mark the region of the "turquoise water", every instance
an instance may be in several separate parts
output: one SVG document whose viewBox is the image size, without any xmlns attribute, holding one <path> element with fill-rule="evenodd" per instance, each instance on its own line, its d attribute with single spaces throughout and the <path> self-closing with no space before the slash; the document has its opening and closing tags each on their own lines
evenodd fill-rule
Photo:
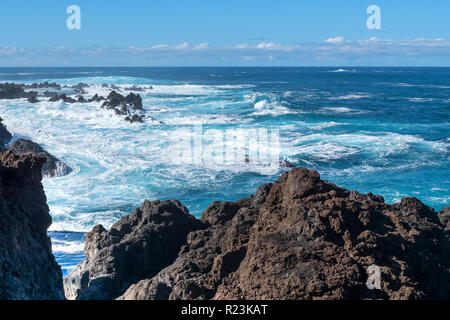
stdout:
<svg viewBox="0 0 450 320">
<path fill-rule="evenodd" d="M 202 123 L 204 131 L 220 133 L 231 129 L 238 130 L 261 129 L 278 130 L 280 134 L 280 159 L 286 159 L 295 164 L 318 170 L 323 178 L 344 187 L 382 195 L 391 204 L 406 196 L 414 196 L 435 209 L 441 209 L 449 204 L 450 174 L 449 168 L 450 120 L 450 68 L 66 68 L 23 68 L 19 69 L 0 69 L 0 81 L 27 83 L 46 81 L 68 84 L 89 83 L 88 96 L 98 93 L 106 96 L 111 89 L 101 87 L 101 83 L 116 84 L 124 95 L 132 84 L 141 86 L 145 113 L 159 120 L 138 124 L 129 124 L 112 112 L 100 109 L 98 103 L 82 104 L 66 104 L 61 102 L 30 104 L 23 100 L 0 100 L 0 115 L 9 129 L 18 137 L 29 137 L 75 169 L 69 176 L 43 180 L 53 221 L 50 231 L 57 259 L 66 274 L 82 258 L 83 234 L 99 222 L 108 227 L 122 216 L 128 214 L 145 199 L 178 199 L 197 217 L 214 200 L 237 200 L 255 191 L 258 185 L 276 179 L 285 169 L 268 170 L 250 162 L 222 166 L 207 162 L 197 164 L 179 164 L 175 155 L 166 151 L 178 143 L 177 137 L 191 134 L 195 123 Z"/>
</svg>

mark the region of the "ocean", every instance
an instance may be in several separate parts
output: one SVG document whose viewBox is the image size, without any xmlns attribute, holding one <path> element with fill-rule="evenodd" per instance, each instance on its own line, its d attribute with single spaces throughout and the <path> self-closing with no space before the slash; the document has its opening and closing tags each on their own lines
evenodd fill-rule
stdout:
<svg viewBox="0 0 450 320">
<path fill-rule="evenodd" d="M 277 151 L 280 160 L 286 160 L 295 165 L 318 170 L 322 178 L 345 188 L 382 195 L 388 203 L 394 203 L 406 196 L 414 196 L 437 211 L 449 205 L 450 174 L 449 161 L 450 131 L 450 68 L 257 68 L 123 68 L 0 68 L 0 82 L 30 83 L 47 81 L 65 85 L 87 84 L 87 98 L 97 93 L 106 97 L 111 90 L 101 84 L 114 84 L 120 93 L 127 94 L 133 85 L 140 87 L 145 113 L 156 120 L 130 124 L 110 110 L 100 109 L 100 103 L 72 103 L 42 101 L 36 104 L 29 103 L 24 99 L 0 100 L 0 115 L 15 138 L 22 137 L 33 140 L 74 169 L 69 175 L 56 178 L 45 178 L 43 182 L 53 222 L 49 230 L 55 255 L 66 276 L 78 262 L 83 260 L 84 234 L 98 223 L 108 227 L 140 205 L 144 199 L 178 199 L 198 218 L 212 201 L 232 201 L 251 195 L 260 184 L 275 181 L 288 167 L 269 168 L 250 161 L 222 165 L 209 161 L 197 163 L 179 163 L 176 154 L 167 151 L 177 144 L 177 138 L 192 135 L 194 125 L 201 123 L 204 134 L 212 135 L 234 130 L 245 132 L 257 129 L 280 133 Z M 212 139 L 220 148 L 224 141 Z"/>
</svg>

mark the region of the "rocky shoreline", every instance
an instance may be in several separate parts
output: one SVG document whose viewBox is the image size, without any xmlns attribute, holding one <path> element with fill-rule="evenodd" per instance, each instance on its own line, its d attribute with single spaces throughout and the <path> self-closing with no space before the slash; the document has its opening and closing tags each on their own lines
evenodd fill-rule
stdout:
<svg viewBox="0 0 450 320">
<path fill-rule="evenodd" d="M 450 299 L 450 270 L 449 207 L 437 213 L 414 198 L 406 198 L 394 205 L 385 204 L 383 197 L 346 190 L 321 179 L 317 172 L 301 168 L 293 168 L 274 183 L 261 186 L 254 195 L 236 202 L 214 202 L 204 211 L 200 220 L 196 222 L 177 202 L 146 202 L 131 215 L 124 218 L 107 231 L 100 225 L 87 234 L 85 252 L 87 258 L 64 281 L 67 298 L 72 299 L 190 299 L 372 299 Z M 182 223 L 181 217 L 189 222 L 185 230 L 190 230 L 176 258 L 161 264 L 158 260 L 162 255 L 150 253 L 163 248 L 170 250 L 179 246 L 167 241 L 158 221 L 164 225 Z M 377 265 L 381 270 L 381 289 L 371 290 L 366 286 L 368 267 Z M 154 267 L 156 261 L 159 266 L 167 265 L 157 273 Z M 128 283 L 133 281 L 137 282 L 125 289 Z"/>
<path fill-rule="evenodd" d="M 47 230 L 51 223 L 51 218 L 41 182 L 42 177 L 41 168 L 46 158 L 29 155 L 15 155 L 12 151 L 0 152 L 0 293 L 0 300 L 51 300 L 64 298 L 61 269 L 52 254 L 50 238 L 47 234 Z"/>
<path fill-rule="evenodd" d="M 41 157 L 45 159 L 41 169 L 43 177 L 60 177 L 68 174 L 73 170 L 68 165 L 46 151 L 38 144 L 28 140 L 20 138 L 13 141 L 13 136 L 2 122 L 3 118 L 0 118 L 0 151 L 10 150 L 17 155 L 29 155 Z"/>
<path fill-rule="evenodd" d="M 303 168 L 293 168 L 275 182 L 260 186 L 255 194 L 235 202 L 213 202 L 203 213 L 201 219 L 194 218 L 179 201 L 146 201 L 130 215 L 124 217 L 108 230 L 99 225 L 87 234 L 85 249 L 86 261 L 81 262 L 64 280 L 65 297 L 72 299 L 288 299 L 450 299 L 450 206 L 437 213 L 414 198 L 404 198 L 399 204 L 385 204 L 381 196 L 346 190 L 321 179 L 317 172 Z M 29 155 L 19 156 L 10 151 L 0 153 L 0 177 L 2 196 L 0 256 L 0 299 L 63 299 L 63 281 L 60 268 L 55 262 L 46 231 L 51 221 L 41 181 L 42 174 L 40 169 L 46 158 Z M 380 266 L 381 274 L 381 289 L 370 290 L 366 285 L 370 265 Z"/>
<path fill-rule="evenodd" d="M 350 191 L 321 179 L 317 171 L 294 167 L 288 162 L 281 163 L 287 171 L 277 181 L 260 186 L 253 195 L 235 202 L 214 202 L 205 209 L 200 219 L 191 215 L 186 207 L 177 200 L 144 202 L 141 206 L 106 230 L 102 225 L 97 225 L 87 234 L 84 251 L 86 258 L 64 279 L 51 251 L 51 243 L 46 231 L 52 222 L 41 181 L 43 176 L 54 177 L 68 174 L 73 169 L 32 141 L 16 138 L 0 120 L 0 299 L 142 300 L 219 299 L 323 299 L 328 300 L 393 299 L 400 300 L 450 299 L 450 206 L 438 212 L 411 197 L 394 204 L 386 204 L 381 196 Z M 87 84 L 80 83 L 69 88 L 47 82 L 28 85 L 0 84 L 0 99 L 27 98 L 32 104 L 45 97 L 52 101 L 101 103 L 101 108 L 112 110 L 130 122 L 144 122 L 142 99 L 139 94 L 120 95 L 114 85 L 104 85 L 112 90 L 106 98 L 97 95 L 85 99 Z M 380 271 L 380 287 L 375 289 L 366 285 L 373 266 Z M 61 92 L 64 88 L 80 95 L 76 98 Z M 140 91 L 140 87 L 131 87 L 132 91 Z"/>
<path fill-rule="evenodd" d="M 69 104 L 76 103 L 83 103 L 102 102 L 100 108 L 108 110 L 113 110 L 117 116 L 124 116 L 124 120 L 131 123 L 136 123 L 144 122 L 146 118 L 151 120 L 155 120 L 153 117 L 145 115 L 143 107 L 142 98 L 139 93 L 135 94 L 134 92 L 140 92 L 144 89 L 138 86 L 134 86 L 124 89 L 130 93 L 125 96 L 117 92 L 121 89 L 115 85 L 103 84 L 102 87 L 112 89 L 106 98 L 97 94 L 88 98 L 86 90 L 90 85 L 85 83 L 80 83 L 76 85 L 61 85 L 54 83 L 44 82 L 42 83 L 25 84 L 13 83 L 0 83 L 0 99 L 27 99 L 28 102 L 33 104 L 41 102 L 44 99 L 49 102 L 53 102 L 62 101 Z"/>
</svg>

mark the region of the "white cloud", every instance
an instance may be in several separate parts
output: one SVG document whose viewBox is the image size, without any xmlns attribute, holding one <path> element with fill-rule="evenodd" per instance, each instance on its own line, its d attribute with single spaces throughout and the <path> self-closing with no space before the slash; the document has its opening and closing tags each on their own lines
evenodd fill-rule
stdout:
<svg viewBox="0 0 450 320">
<path fill-rule="evenodd" d="M 208 43 L 204 42 L 205 43 L 202 43 L 193 47 L 192 49 L 195 50 L 204 50 L 208 49 L 208 45 L 209 47 Z"/>
<path fill-rule="evenodd" d="M 344 42 L 344 37 L 340 36 L 334 38 L 330 38 L 324 41 L 327 43 L 340 43 Z"/>
<path fill-rule="evenodd" d="M 278 47 L 279 45 L 276 44 L 272 42 L 265 43 L 267 42 L 263 42 L 259 44 L 256 47 L 260 49 L 274 49 Z"/>
<path fill-rule="evenodd" d="M 254 44 L 244 43 L 233 45 L 211 45 L 205 42 L 191 45 L 187 42 L 176 44 L 158 44 L 146 47 L 97 47 L 77 48 L 73 47 L 29 48 L 0 47 L 0 65 L 5 66 L 18 65 L 25 65 L 21 61 L 37 64 L 37 61 L 45 61 L 41 65 L 53 65 L 59 61 L 63 61 L 75 65 L 87 65 L 86 60 L 91 65 L 123 65 L 130 61 L 139 65 L 182 65 L 186 63 L 214 65 L 218 64 L 229 65 L 247 64 L 316 65 L 321 61 L 326 64 L 335 65 L 435 65 L 449 65 L 448 58 L 450 54 L 450 41 L 439 38 L 435 39 L 421 39 L 403 40 L 381 39 L 373 38 L 356 41 L 347 41 L 342 37 L 330 38 L 325 42 L 316 42 L 296 44 L 283 44 L 272 42 L 263 42 Z"/>
</svg>

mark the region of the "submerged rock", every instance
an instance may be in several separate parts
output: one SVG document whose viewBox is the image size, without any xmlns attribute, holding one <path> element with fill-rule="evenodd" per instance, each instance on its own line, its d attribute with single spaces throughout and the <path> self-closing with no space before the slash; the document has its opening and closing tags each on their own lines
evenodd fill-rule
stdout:
<svg viewBox="0 0 450 320">
<path fill-rule="evenodd" d="M 88 100 L 88 102 L 98 102 L 103 101 L 106 99 L 102 96 L 97 95 L 99 94 L 95 94 L 93 97 Z"/>
<path fill-rule="evenodd" d="M 75 85 L 74 84 L 71 88 L 75 91 L 73 92 L 81 94 L 86 94 L 85 88 L 88 88 L 89 86 L 89 84 L 84 83 L 80 82 L 79 84 Z"/>
<path fill-rule="evenodd" d="M 141 87 L 139 87 L 135 85 L 132 86 L 124 89 L 128 91 L 133 91 L 142 92 L 143 90 L 143 88 Z"/>
<path fill-rule="evenodd" d="M 61 269 L 56 262 L 51 250 L 51 243 L 46 231 L 52 222 L 41 181 L 41 167 L 45 160 L 44 158 L 27 155 L 16 155 L 9 151 L 0 153 L 0 284 L 0 300 L 25 300 L 64 299 Z"/>
<path fill-rule="evenodd" d="M 450 244 L 448 227 L 449 213 L 447 208 L 438 213 L 414 198 L 405 198 L 399 203 L 393 205 L 385 204 L 383 197 L 346 190 L 321 179 L 317 172 L 301 168 L 295 168 L 285 174 L 272 185 L 265 185 L 259 189 L 255 196 L 232 203 L 214 203 L 201 215 L 205 227 L 190 233 L 176 260 L 153 277 L 149 277 L 131 286 L 119 299 L 394 299 L 450 299 Z M 370 289 L 367 285 L 369 267 L 380 269 L 380 289 Z"/>
<path fill-rule="evenodd" d="M 39 145 L 31 141 L 23 139 L 18 139 L 9 145 L 8 149 L 19 155 L 30 154 L 37 156 L 45 157 L 46 161 L 42 167 L 42 175 L 45 177 L 58 177 L 66 175 L 72 171 L 72 169 L 64 163 L 46 151 Z"/>
<path fill-rule="evenodd" d="M 34 96 L 30 97 L 27 99 L 28 102 L 33 103 L 37 103 L 40 101 Z"/>
<path fill-rule="evenodd" d="M 188 213 L 187 209 L 177 201 L 152 202 L 146 201 L 131 214 L 123 218 L 108 231 L 100 225 L 96 226 L 86 237 L 85 253 L 87 260 L 77 265 L 75 269 L 64 279 L 65 296 L 69 299 L 114 299 L 121 295 L 132 284 L 142 279 L 152 277 L 162 269 L 175 260 L 180 248 L 186 241 L 186 237 L 188 233 L 201 227 L 201 223 Z"/>
<path fill-rule="evenodd" d="M 130 117 L 131 116 L 128 116 L 124 119 L 127 121 L 131 123 L 142 123 L 145 116 L 144 115 L 140 115 L 134 114 L 134 115 Z"/>
</svg>

